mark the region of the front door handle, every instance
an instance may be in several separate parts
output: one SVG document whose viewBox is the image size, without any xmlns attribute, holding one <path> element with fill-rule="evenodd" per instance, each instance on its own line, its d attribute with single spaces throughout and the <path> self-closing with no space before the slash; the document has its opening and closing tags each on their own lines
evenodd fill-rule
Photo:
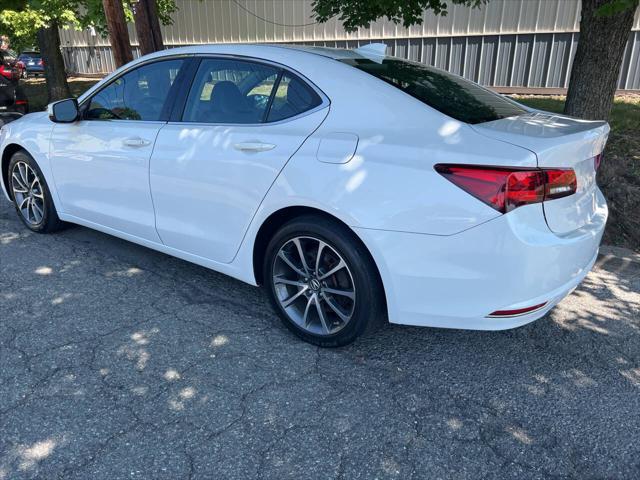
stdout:
<svg viewBox="0 0 640 480">
<path fill-rule="evenodd" d="M 277 146 L 274 144 L 265 143 L 259 142 L 243 142 L 241 143 L 237 143 L 232 146 L 237 150 L 248 152 L 262 152 L 271 150 Z"/>
<path fill-rule="evenodd" d="M 130 137 L 132 138 L 127 138 L 123 140 L 123 144 L 126 146 L 133 147 L 141 147 L 149 145 L 151 142 L 142 138 L 138 137 Z"/>
</svg>

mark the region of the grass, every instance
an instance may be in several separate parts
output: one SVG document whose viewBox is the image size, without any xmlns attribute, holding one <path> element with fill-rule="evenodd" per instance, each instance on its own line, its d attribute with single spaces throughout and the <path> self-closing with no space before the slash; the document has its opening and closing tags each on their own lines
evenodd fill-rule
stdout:
<svg viewBox="0 0 640 480">
<path fill-rule="evenodd" d="M 609 122 L 613 131 L 620 132 L 626 131 L 640 133 L 640 95 L 627 95 L 616 97 Z M 537 96 L 512 96 L 518 101 L 533 108 L 556 113 L 562 113 L 565 101 L 565 96 Z"/>
<path fill-rule="evenodd" d="M 625 95 L 616 97 L 609 121 L 611 128 L 603 162 L 598 174 L 598 183 L 608 201 L 610 215 L 603 242 L 610 245 L 623 246 L 640 251 L 640 95 Z M 516 100 L 531 107 L 552 112 L 562 113 L 565 97 L 553 96 L 514 96 Z"/>
<path fill-rule="evenodd" d="M 610 210 L 610 217 L 605 234 L 604 243 L 640 250 L 640 95 L 627 95 L 616 97 L 610 119 L 611 131 L 605 154 L 605 159 L 598 174 L 598 182 L 607 198 Z M 513 96 L 520 102 L 537 109 L 558 113 L 562 113 L 565 100 L 563 96 L 537 96 Z M 46 104 L 46 87 L 44 79 L 30 79 L 23 82 L 23 86 L 29 101 L 31 111 L 45 110 Z M 75 78 L 71 77 L 69 83 L 73 95 L 78 96 L 96 83 L 98 79 Z M 264 93 L 257 90 L 251 93 Z"/>
<path fill-rule="evenodd" d="M 47 103 L 46 83 L 44 78 L 29 78 L 31 79 L 21 81 L 21 85 L 29 101 L 29 108 L 31 112 L 41 111 L 45 110 Z M 83 93 L 100 80 L 98 79 L 89 79 L 85 78 L 71 77 L 68 80 L 72 95 L 77 97 Z"/>
</svg>

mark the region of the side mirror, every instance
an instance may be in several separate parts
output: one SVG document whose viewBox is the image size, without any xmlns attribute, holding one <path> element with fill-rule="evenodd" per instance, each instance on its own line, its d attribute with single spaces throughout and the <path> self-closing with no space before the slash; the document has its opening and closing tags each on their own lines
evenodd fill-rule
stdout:
<svg viewBox="0 0 640 480">
<path fill-rule="evenodd" d="M 79 117 L 79 109 L 77 99 L 67 99 L 55 102 L 48 105 L 47 110 L 50 120 L 57 123 L 74 123 Z"/>
</svg>

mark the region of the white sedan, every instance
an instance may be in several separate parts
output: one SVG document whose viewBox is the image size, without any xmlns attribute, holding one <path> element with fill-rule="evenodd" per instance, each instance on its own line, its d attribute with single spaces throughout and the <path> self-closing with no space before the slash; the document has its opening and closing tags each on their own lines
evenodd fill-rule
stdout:
<svg viewBox="0 0 640 480">
<path fill-rule="evenodd" d="M 354 50 L 256 45 L 199 46 L 167 50 L 141 58 L 115 71 L 80 97 L 51 104 L 47 113 L 33 113 L 3 127 L 0 136 L 2 187 L 26 227 L 36 232 L 52 233 L 68 222 L 99 230 L 224 273 L 248 283 L 265 285 L 274 307 L 286 325 L 304 340 L 323 346 L 345 345 L 384 319 L 400 324 L 486 330 L 510 329 L 541 317 L 577 286 L 594 265 L 607 216 L 607 205 L 594 180 L 609 131 L 608 124 L 534 111 L 464 79 L 428 66 L 385 56 L 383 46 L 373 44 Z"/>
</svg>

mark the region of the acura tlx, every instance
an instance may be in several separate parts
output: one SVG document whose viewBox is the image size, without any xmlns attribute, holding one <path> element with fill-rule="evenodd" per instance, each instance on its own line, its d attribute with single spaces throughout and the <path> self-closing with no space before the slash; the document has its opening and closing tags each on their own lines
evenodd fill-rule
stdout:
<svg viewBox="0 0 640 480">
<path fill-rule="evenodd" d="M 595 181 L 609 129 L 606 122 L 586 121 L 531 109 L 458 76 L 421 64 L 386 56 L 383 44 L 370 44 L 354 50 L 268 45 L 206 45 L 167 50 L 138 59 L 114 72 L 79 97 L 50 104 L 47 112 L 31 113 L 2 127 L 0 138 L 2 187 L 27 229 L 49 234 L 72 222 L 120 237 L 266 288 L 274 308 L 289 329 L 306 341 L 323 346 L 345 345 L 384 320 L 399 324 L 482 330 L 514 328 L 542 317 L 581 282 L 594 264 L 607 217 L 607 205 Z"/>
</svg>

